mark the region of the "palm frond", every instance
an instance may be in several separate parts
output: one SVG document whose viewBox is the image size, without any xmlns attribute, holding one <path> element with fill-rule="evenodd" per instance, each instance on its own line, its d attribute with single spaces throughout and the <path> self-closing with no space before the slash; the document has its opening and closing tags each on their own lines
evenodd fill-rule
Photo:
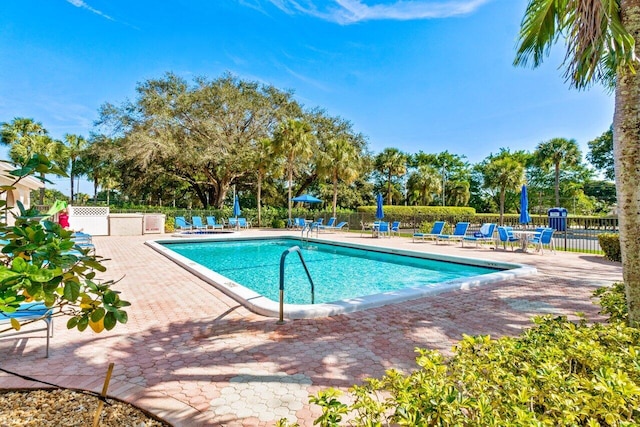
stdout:
<svg viewBox="0 0 640 427">
<path fill-rule="evenodd" d="M 519 65 L 526 66 L 530 63 L 534 68 L 540 65 L 543 61 L 544 57 L 548 55 L 551 47 L 556 42 L 562 28 L 557 25 L 562 23 L 562 14 L 564 14 L 566 5 L 566 0 L 531 0 L 526 10 L 521 26 L 519 34 L 519 41 L 514 65 L 519 66 Z"/>
</svg>

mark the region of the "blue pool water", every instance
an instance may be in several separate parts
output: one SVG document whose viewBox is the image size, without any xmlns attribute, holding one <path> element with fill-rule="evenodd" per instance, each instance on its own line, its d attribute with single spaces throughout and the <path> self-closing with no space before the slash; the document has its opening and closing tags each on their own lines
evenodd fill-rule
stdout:
<svg viewBox="0 0 640 427">
<path fill-rule="evenodd" d="M 415 287 L 430 287 L 456 279 L 494 273 L 503 269 L 476 266 L 340 246 L 315 242 L 309 243 L 293 239 L 279 238 L 264 240 L 233 240 L 209 242 L 162 243 L 169 249 L 230 279 L 274 301 L 279 300 L 279 268 L 281 255 L 286 249 L 298 245 L 302 250 L 303 256 L 315 284 L 315 303 L 326 303 Z M 297 254 L 292 252 L 286 257 L 285 272 L 285 304 L 311 304 L 310 284 Z"/>
</svg>

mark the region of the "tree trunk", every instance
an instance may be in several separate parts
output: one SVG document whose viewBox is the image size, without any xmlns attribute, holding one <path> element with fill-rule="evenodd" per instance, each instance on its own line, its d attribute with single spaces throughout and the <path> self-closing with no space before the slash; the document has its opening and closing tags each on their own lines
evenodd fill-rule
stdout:
<svg viewBox="0 0 640 427">
<path fill-rule="evenodd" d="M 292 214 L 292 186 L 293 174 L 293 170 L 292 166 L 289 167 L 288 176 L 288 220 L 289 220 L 288 224 L 291 224 Z"/>
<path fill-rule="evenodd" d="M 503 188 L 500 192 L 500 209 L 499 222 L 500 226 L 504 226 L 503 218 L 504 212 L 505 196 L 506 192 Z"/>
<path fill-rule="evenodd" d="M 338 185 L 338 178 L 334 176 L 333 183 L 333 201 L 332 205 L 333 209 L 333 217 L 337 217 L 337 205 Z"/>
<path fill-rule="evenodd" d="M 621 67 L 617 74 L 615 97 L 614 130 L 614 157 L 620 238 L 623 271 L 630 325 L 636 327 L 640 324 L 640 185 L 640 145 L 639 141 L 640 129 L 640 73 L 633 73 L 627 69 Z M 622 21 L 624 26 L 635 39 L 636 56 L 640 55 L 640 0 L 621 0 Z"/>
<path fill-rule="evenodd" d="M 71 187 L 70 196 L 70 201 L 73 205 L 74 197 L 74 177 L 73 173 L 70 173 L 70 189 Z"/>
<path fill-rule="evenodd" d="M 261 225 L 261 197 L 262 181 L 262 177 L 263 176 L 259 175 L 257 181 L 257 224 L 259 228 Z"/>
<path fill-rule="evenodd" d="M 556 162 L 555 167 L 555 197 L 556 207 L 560 207 L 559 185 L 560 168 L 560 164 Z"/>
<path fill-rule="evenodd" d="M 387 201 L 390 206 L 392 204 L 391 193 L 391 178 L 392 180 L 391 170 L 390 170 L 388 175 L 387 194 Z"/>
<path fill-rule="evenodd" d="M 45 188 L 44 185 L 41 189 L 40 187 L 39 196 L 39 204 L 40 206 L 44 205 L 45 192 Z M 42 173 L 40 175 L 42 179 L 41 183 L 42 181 L 44 184 L 45 175 L 46 174 Z"/>
</svg>

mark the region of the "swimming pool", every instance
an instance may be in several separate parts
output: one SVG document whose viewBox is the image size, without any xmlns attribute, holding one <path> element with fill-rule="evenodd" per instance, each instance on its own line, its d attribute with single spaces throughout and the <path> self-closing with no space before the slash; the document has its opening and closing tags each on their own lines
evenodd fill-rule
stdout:
<svg viewBox="0 0 640 427">
<path fill-rule="evenodd" d="M 417 298 L 453 289 L 463 289 L 535 272 L 532 267 L 384 248 L 286 237 L 282 238 L 254 238 L 202 239 L 176 242 L 163 240 L 152 241 L 147 244 L 215 286 L 257 313 L 269 316 L 278 316 L 280 257 L 292 246 L 299 246 L 315 285 L 315 304 L 311 304 L 311 286 L 298 256 L 294 254 L 286 259 L 284 287 L 285 317 L 290 318 L 320 317 L 360 310 Z"/>
</svg>

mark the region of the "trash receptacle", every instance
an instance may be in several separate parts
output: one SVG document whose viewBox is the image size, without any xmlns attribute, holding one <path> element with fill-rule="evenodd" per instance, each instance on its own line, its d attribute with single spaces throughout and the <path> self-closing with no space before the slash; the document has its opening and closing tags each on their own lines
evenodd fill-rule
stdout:
<svg viewBox="0 0 640 427">
<path fill-rule="evenodd" d="M 552 208 L 548 210 L 549 223 L 549 227 L 553 228 L 557 231 L 565 231 L 566 229 L 567 216 L 568 212 L 566 208 L 556 207 L 557 208 Z"/>
</svg>

